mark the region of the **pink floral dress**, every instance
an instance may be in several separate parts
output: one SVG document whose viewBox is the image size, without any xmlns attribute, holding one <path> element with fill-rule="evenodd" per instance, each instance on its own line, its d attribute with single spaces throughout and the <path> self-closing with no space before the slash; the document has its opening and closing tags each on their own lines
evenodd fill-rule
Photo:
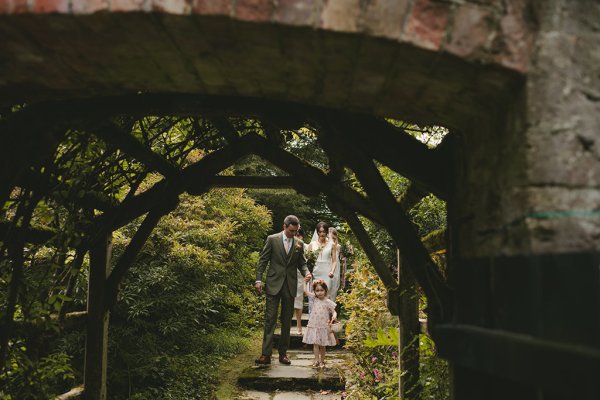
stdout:
<svg viewBox="0 0 600 400">
<path fill-rule="evenodd" d="M 323 346 L 336 346 L 336 339 L 333 333 L 330 331 L 328 323 L 331 319 L 330 315 L 335 311 L 336 304 L 328 298 L 319 299 L 312 293 L 307 294 L 314 299 L 314 303 L 312 309 L 306 329 L 303 338 L 303 343 L 310 344 L 315 344 Z"/>
</svg>

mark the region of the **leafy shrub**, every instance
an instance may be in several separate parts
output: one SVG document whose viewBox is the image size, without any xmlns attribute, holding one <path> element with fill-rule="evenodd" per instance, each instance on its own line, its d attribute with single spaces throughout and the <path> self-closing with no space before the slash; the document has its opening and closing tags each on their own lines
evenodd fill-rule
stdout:
<svg viewBox="0 0 600 400">
<path fill-rule="evenodd" d="M 42 398 L 52 398 L 57 393 L 69 387 L 74 381 L 74 373 L 70 361 L 70 357 L 64 353 L 54 353 L 42 358 L 38 361 L 33 361 L 26 354 L 26 348 L 20 346 L 11 352 L 11 358 L 8 370 L 3 373 L 2 381 L 6 382 L 5 386 L 0 390 L 0 398 L 4 400 L 36 400 Z"/>
<path fill-rule="evenodd" d="M 352 290 L 346 293 L 340 294 L 338 298 L 349 318 L 346 328 L 346 347 L 353 353 L 353 360 L 348 366 L 349 370 L 347 394 L 349 399 L 397 399 L 399 379 L 398 355 L 398 320 L 389 313 L 386 303 L 387 296 L 385 288 L 374 271 L 361 254 L 355 265 L 354 270 L 350 272 L 348 277 Z M 420 375 L 421 399 L 442 400 L 449 399 L 449 376 L 447 363 L 436 356 L 435 345 L 429 336 L 422 334 L 418 336 L 420 353 Z"/>
<path fill-rule="evenodd" d="M 109 359 L 109 394 L 112 399 L 134 398 L 138 399 L 203 399 L 209 397 L 216 379 L 215 374 L 221 361 L 239 351 L 245 342 L 242 338 L 261 321 L 262 308 L 252 290 L 255 263 L 257 259 L 256 248 L 261 248 L 271 217 L 266 209 L 257 205 L 240 190 L 214 190 L 201 197 L 182 196 L 180 206 L 162 219 L 129 272 L 121 290 L 119 302 L 111 316 Z M 136 230 L 134 226 L 128 226 L 115 236 L 115 253 L 120 253 Z"/>
</svg>

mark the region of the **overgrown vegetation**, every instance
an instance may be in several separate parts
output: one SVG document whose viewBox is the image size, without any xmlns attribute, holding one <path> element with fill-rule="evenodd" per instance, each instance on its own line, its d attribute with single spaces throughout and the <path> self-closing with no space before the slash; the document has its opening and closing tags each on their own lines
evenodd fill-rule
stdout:
<svg viewBox="0 0 600 400">
<path fill-rule="evenodd" d="M 348 394 L 348 399 L 397 399 L 399 395 L 399 379 L 398 318 L 391 315 L 387 307 L 387 291 L 364 254 L 359 251 L 353 264 L 354 268 L 348 275 L 350 290 L 338 297 L 349 319 L 346 326 L 347 346 L 353 353 L 353 361 L 349 366 L 350 370 Z M 419 386 L 420 394 L 408 393 L 408 400 L 449 400 L 449 371 L 447 362 L 437 357 L 435 343 L 427 334 L 420 334 L 418 338 L 419 342 Z M 430 193 L 408 211 L 408 215 L 418 235 L 423 238 L 430 233 L 446 227 L 446 204 Z M 392 270 L 396 270 L 397 260 L 396 246 L 386 230 L 368 220 L 364 220 L 364 225 L 377 249 Z M 443 127 L 433 127 L 422 129 L 396 121 L 389 121 L 396 125 L 413 129 L 407 131 L 432 148 L 440 142 L 447 132 Z M 385 166 L 379 166 L 380 173 L 396 198 L 400 198 L 408 189 L 410 181 Z M 425 318 L 427 299 L 419 289 L 419 314 Z M 445 270 L 445 262 L 444 251 L 431 255 L 433 260 Z M 352 181 L 356 189 L 361 190 L 356 181 Z"/>
<path fill-rule="evenodd" d="M 399 320 L 390 314 L 387 308 L 387 293 L 379 278 L 363 255 L 359 255 L 348 277 L 351 289 L 337 297 L 347 313 L 348 321 L 346 327 L 346 347 L 353 352 L 353 362 L 348 365 L 350 372 L 348 376 L 348 399 L 398 399 L 399 379 L 398 359 L 399 355 L 397 329 Z M 419 397 L 409 397 L 409 399 L 438 400 L 449 400 L 449 375 L 447 362 L 437 357 L 434 343 L 428 335 L 422 333 L 419 337 L 420 369 L 420 382 L 421 393 Z"/>
<path fill-rule="evenodd" d="M 255 249 L 259 248 L 270 224 L 270 215 L 267 209 L 258 205 L 241 190 L 214 190 L 201 197 L 183 196 L 179 207 L 160 222 L 123 283 L 119 301 L 111 314 L 109 341 L 109 398 L 114 399 L 206 399 L 214 388 L 218 364 L 244 347 L 249 332 L 260 323 L 263 310 L 251 287 L 257 255 Z M 22 348 L 13 347 L 11 369 L 5 378 L 4 399 L 31 399 L 48 398 L 68 389 L 75 382 L 80 382 L 84 339 L 82 331 L 74 331 L 47 345 L 53 352 L 36 362 L 29 359 L 24 350 L 33 344 L 24 339 Z M 114 234 L 114 257 L 118 257 L 139 225 L 138 221 L 128 225 Z M 77 290 L 72 301 L 77 305 L 85 305 L 85 290 Z M 79 285 L 81 289 L 86 288 L 85 275 Z"/>
<path fill-rule="evenodd" d="M 112 116 L 100 121 L 60 121 L 48 152 L 18 177 L 5 195 L 0 223 L 3 234 L 0 251 L 0 359 L 3 369 L 0 375 L 1 399 L 27 399 L 50 398 L 82 382 L 84 340 L 82 323 L 69 317 L 86 309 L 90 249 L 95 247 L 96 239 L 113 232 L 112 266 L 127 257 L 121 257 L 148 216 L 165 215 L 144 245 L 120 286 L 119 299 L 111 310 L 108 391 L 111 399 L 188 399 L 209 397 L 214 386 L 218 364 L 243 348 L 248 331 L 260 324 L 262 308 L 248 283 L 252 282 L 257 253 L 268 230 L 278 230 L 284 215 L 292 212 L 300 216 L 308 236 L 316 222 L 323 219 L 348 234 L 348 229 L 328 208 L 324 196 L 315 194 L 333 181 L 342 192 L 357 195 L 365 192 L 351 170 L 325 152 L 315 126 L 293 124 L 295 130 L 279 129 L 252 118 L 229 117 L 133 116 Z M 395 326 L 380 300 L 385 292 L 367 262 L 359 256 L 351 281 L 353 288 L 345 300 L 352 320 L 348 327 L 349 345 L 357 354 L 357 377 L 353 390 L 364 396 L 393 396 L 398 373 L 394 368 L 395 355 L 382 333 Z M 287 191 L 208 190 L 215 173 L 267 176 L 293 175 L 250 155 L 239 163 L 234 153 L 246 143 L 267 148 L 262 158 L 288 151 L 286 162 L 272 161 L 282 168 L 293 158 L 299 175 L 301 171 L 313 173 L 312 178 L 298 186 L 309 198 Z M 445 204 L 429 195 L 409 211 L 410 217 L 421 237 L 445 224 Z M 365 220 L 363 225 L 388 264 L 395 265 L 395 246 L 385 229 Z M 400 198 L 411 184 L 387 166 L 378 166 L 393 195 Z M 442 130 L 415 130 L 414 135 L 443 134 Z M 423 351 L 424 360 L 433 359 L 431 346 Z M 443 374 L 431 367 L 429 377 Z M 28 107 L 13 110 L 27 116 Z M 373 380 L 365 379 L 370 368 Z M 194 197 L 183 192 L 204 194 Z"/>
</svg>

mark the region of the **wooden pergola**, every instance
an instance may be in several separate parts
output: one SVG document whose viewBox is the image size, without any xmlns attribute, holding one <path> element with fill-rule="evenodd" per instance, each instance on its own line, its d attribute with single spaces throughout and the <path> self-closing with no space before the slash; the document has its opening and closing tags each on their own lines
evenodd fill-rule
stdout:
<svg viewBox="0 0 600 400">
<path fill-rule="evenodd" d="M 249 98 L 158 94 L 140 94 L 128 96 L 59 101 L 28 106 L 0 120 L 0 137 L 4 145 L 0 159 L 0 196 L 4 204 L 16 187 L 29 193 L 15 217 L 0 224 L 1 239 L 13 269 L 6 321 L 2 321 L 0 361 L 4 362 L 14 322 L 12 318 L 23 268 L 23 249 L 29 243 L 45 243 L 55 241 L 61 232 L 31 227 L 31 216 L 39 200 L 54 195 L 58 187 L 51 172 L 57 148 L 76 131 L 79 142 L 92 135 L 140 166 L 138 175 L 133 174 L 133 181 L 140 183 L 148 173 L 159 173 L 163 178 L 141 194 L 136 192 L 137 186 L 120 202 L 111 197 L 87 195 L 73 200 L 87 214 L 87 222 L 80 227 L 81 242 L 67 244 L 77 252 L 71 268 L 80 268 L 85 254 L 89 254 L 90 264 L 87 308 L 84 388 L 87 399 L 106 398 L 106 358 L 109 312 L 117 300 L 119 286 L 140 250 L 161 218 L 175 208 L 181 193 L 200 195 L 214 187 L 291 188 L 307 196 L 324 195 L 331 210 L 347 221 L 389 292 L 389 309 L 400 317 L 401 333 L 406 340 L 420 332 L 416 301 L 410 299 L 418 283 L 428 297 L 429 327 L 452 318 L 452 291 L 405 213 L 429 192 L 447 200 L 450 186 L 451 135 L 433 151 L 401 129 L 380 118 L 311 106 Z M 200 160 L 184 167 L 152 148 L 152 139 L 142 140 L 131 133 L 134 122 L 148 116 L 163 118 L 189 118 L 193 135 L 174 151 L 180 155 L 193 149 L 201 150 L 204 154 Z M 328 159 L 328 169 L 321 169 L 286 149 L 286 133 L 308 125 L 313 128 Z M 377 250 L 358 216 L 365 217 L 386 229 L 401 254 L 400 282 Z M 256 155 L 285 172 L 287 176 L 225 176 L 220 173 L 247 155 Z M 111 261 L 111 232 L 140 217 L 145 217 L 120 259 Z M 401 199 L 394 196 L 380 174 L 376 162 L 412 180 L 412 184 Z M 418 345 L 402 355 L 406 368 L 418 369 Z M 342 180 L 345 168 L 353 171 L 364 191 L 360 194 Z M 252 119 L 258 125 L 242 128 L 232 122 L 237 118 Z M 416 378 L 409 378 L 406 388 L 416 385 Z"/>
</svg>

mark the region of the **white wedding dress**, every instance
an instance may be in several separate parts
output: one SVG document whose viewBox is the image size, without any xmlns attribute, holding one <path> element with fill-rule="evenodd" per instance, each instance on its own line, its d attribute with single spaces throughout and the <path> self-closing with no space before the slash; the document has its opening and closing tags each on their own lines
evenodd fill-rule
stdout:
<svg viewBox="0 0 600 400">
<path fill-rule="evenodd" d="M 336 270 L 334 272 L 334 278 L 328 277 L 332 267 L 332 241 L 328 240 L 325 245 L 320 251 L 315 263 L 312 274 L 313 276 L 313 280 L 322 280 L 327 284 L 328 290 L 328 297 L 334 302 L 339 286 L 339 279 L 335 280 L 336 275 L 339 275 L 339 265 L 336 266 Z M 308 251 L 313 251 L 319 249 L 319 245 L 317 241 L 312 241 L 308 247 Z"/>
</svg>

